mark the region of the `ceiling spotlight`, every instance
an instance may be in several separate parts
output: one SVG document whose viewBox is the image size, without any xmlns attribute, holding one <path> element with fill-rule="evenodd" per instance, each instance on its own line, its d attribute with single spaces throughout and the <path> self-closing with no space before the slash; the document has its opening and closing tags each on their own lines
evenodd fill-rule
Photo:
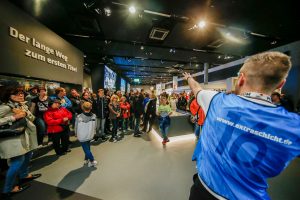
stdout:
<svg viewBox="0 0 300 200">
<path fill-rule="evenodd" d="M 202 20 L 202 22 L 201 20 L 198 24 L 198 27 L 202 29 L 203 28 L 206 26 L 206 22 Z"/>
<path fill-rule="evenodd" d="M 271 42 L 271 45 L 274 45 L 278 42 L 274 40 L 274 41 Z"/>
<path fill-rule="evenodd" d="M 140 49 L 143 50 L 144 50 L 144 46 L 141 46 Z"/>
<path fill-rule="evenodd" d="M 218 59 L 221 59 L 221 56 L 219 54 Z"/>
<path fill-rule="evenodd" d="M 130 6 L 129 8 L 129 12 L 132 14 L 134 14 L 136 12 L 136 8 L 134 6 Z"/>
<path fill-rule="evenodd" d="M 176 51 L 174 48 L 171 48 L 169 52 L 172 53 L 174 53 L 175 55 Z"/>
<path fill-rule="evenodd" d="M 102 13 L 100 8 L 95 8 L 94 10 L 97 14 L 101 15 Z"/>
<path fill-rule="evenodd" d="M 104 14 L 109 17 L 110 15 L 111 17 L 111 9 L 107 7 L 108 8 L 104 8 Z"/>
</svg>

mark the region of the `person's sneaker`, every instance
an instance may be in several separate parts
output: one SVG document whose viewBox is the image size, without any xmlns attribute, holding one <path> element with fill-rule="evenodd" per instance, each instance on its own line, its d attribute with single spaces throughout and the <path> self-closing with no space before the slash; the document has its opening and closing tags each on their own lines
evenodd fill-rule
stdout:
<svg viewBox="0 0 300 200">
<path fill-rule="evenodd" d="M 170 142 L 170 141 L 167 137 L 166 142 Z"/>
<path fill-rule="evenodd" d="M 117 137 L 114 137 L 113 140 L 114 144 L 115 143 L 118 141 Z"/>
<path fill-rule="evenodd" d="M 94 167 L 99 163 L 95 160 L 91 162 L 88 162 L 88 167 Z"/>
<path fill-rule="evenodd" d="M 84 160 L 84 165 L 87 165 L 89 162 L 89 160 Z"/>
<path fill-rule="evenodd" d="M 162 143 L 164 146 L 167 142 L 167 140 L 163 140 Z"/>
</svg>

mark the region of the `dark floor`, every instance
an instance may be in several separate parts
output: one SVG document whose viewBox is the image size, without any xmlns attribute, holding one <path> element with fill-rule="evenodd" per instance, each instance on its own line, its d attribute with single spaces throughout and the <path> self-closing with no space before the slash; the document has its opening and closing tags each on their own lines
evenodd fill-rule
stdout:
<svg viewBox="0 0 300 200">
<path fill-rule="evenodd" d="M 73 191 L 68 190 L 57 187 L 47 184 L 36 181 L 33 181 L 30 188 L 19 194 L 15 195 L 10 199 L 15 200 L 39 200 L 37 199 L 44 200 L 59 200 L 63 199 L 70 200 L 100 200 L 100 198 L 95 198 L 85 195 L 77 193 Z"/>
</svg>

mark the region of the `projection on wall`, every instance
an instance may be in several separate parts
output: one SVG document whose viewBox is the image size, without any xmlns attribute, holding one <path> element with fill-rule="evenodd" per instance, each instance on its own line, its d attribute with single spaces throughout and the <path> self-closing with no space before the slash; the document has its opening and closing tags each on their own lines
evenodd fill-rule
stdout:
<svg viewBox="0 0 300 200">
<path fill-rule="evenodd" d="M 116 73 L 111 70 L 111 69 L 106 66 L 105 65 L 104 74 L 104 88 L 112 90 L 115 90 L 116 88 Z"/>
<path fill-rule="evenodd" d="M 122 77 L 121 79 L 121 85 L 120 89 L 122 93 L 125 93 L 126 86 L 126 82 Z"/>
</svg>

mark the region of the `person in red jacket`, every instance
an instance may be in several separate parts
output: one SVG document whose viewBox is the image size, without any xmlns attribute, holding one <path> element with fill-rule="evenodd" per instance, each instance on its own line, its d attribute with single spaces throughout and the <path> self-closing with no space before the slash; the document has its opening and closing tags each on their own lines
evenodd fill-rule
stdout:
<svg viewBox="0 0 300 200">
<path fill-rule="evenodd" d="M 130 105 L 125 96 L 121 97 L 120 107 L 121 109 L 121 115 L 123 123 L 122 124 L 122 128 L 123 132 L 126 131 L 127 133 L 128 129 L 128 123 L 130 115 Z"/>
<path fill-rule="evenodd" d="M 47 134 L 52 136 L 54 149 L 57 155 L 63 155 L 67 152 L 71 152 L 68 148 L 68 133 L 66 127 L 71 120 L 72 119 L 72 115 L 70 111 L 69 111 L 65 108 L 60 106 L 61 104 L 59 99 L 55 99 L 51 101 L 50 100 L 48 109 L 44 114 L 44 119 L 47 125 Z M 62 148 L 60 146 L 61 144 Z"/>
<path fill-rule="evenodd" d="M 197 121 L 193 122 L 195 123 L 195 135 L 198 141 L 200 133 L 202 129 L 202 127 L 204 123 L 205 118 L 205 114 L 203 110 L 199 104 L 197 102 L 196 98 L 194 98 L 191 103 L 190 106 L 190 111 L 193 117 L 191 117 Z"/>
</svg>

